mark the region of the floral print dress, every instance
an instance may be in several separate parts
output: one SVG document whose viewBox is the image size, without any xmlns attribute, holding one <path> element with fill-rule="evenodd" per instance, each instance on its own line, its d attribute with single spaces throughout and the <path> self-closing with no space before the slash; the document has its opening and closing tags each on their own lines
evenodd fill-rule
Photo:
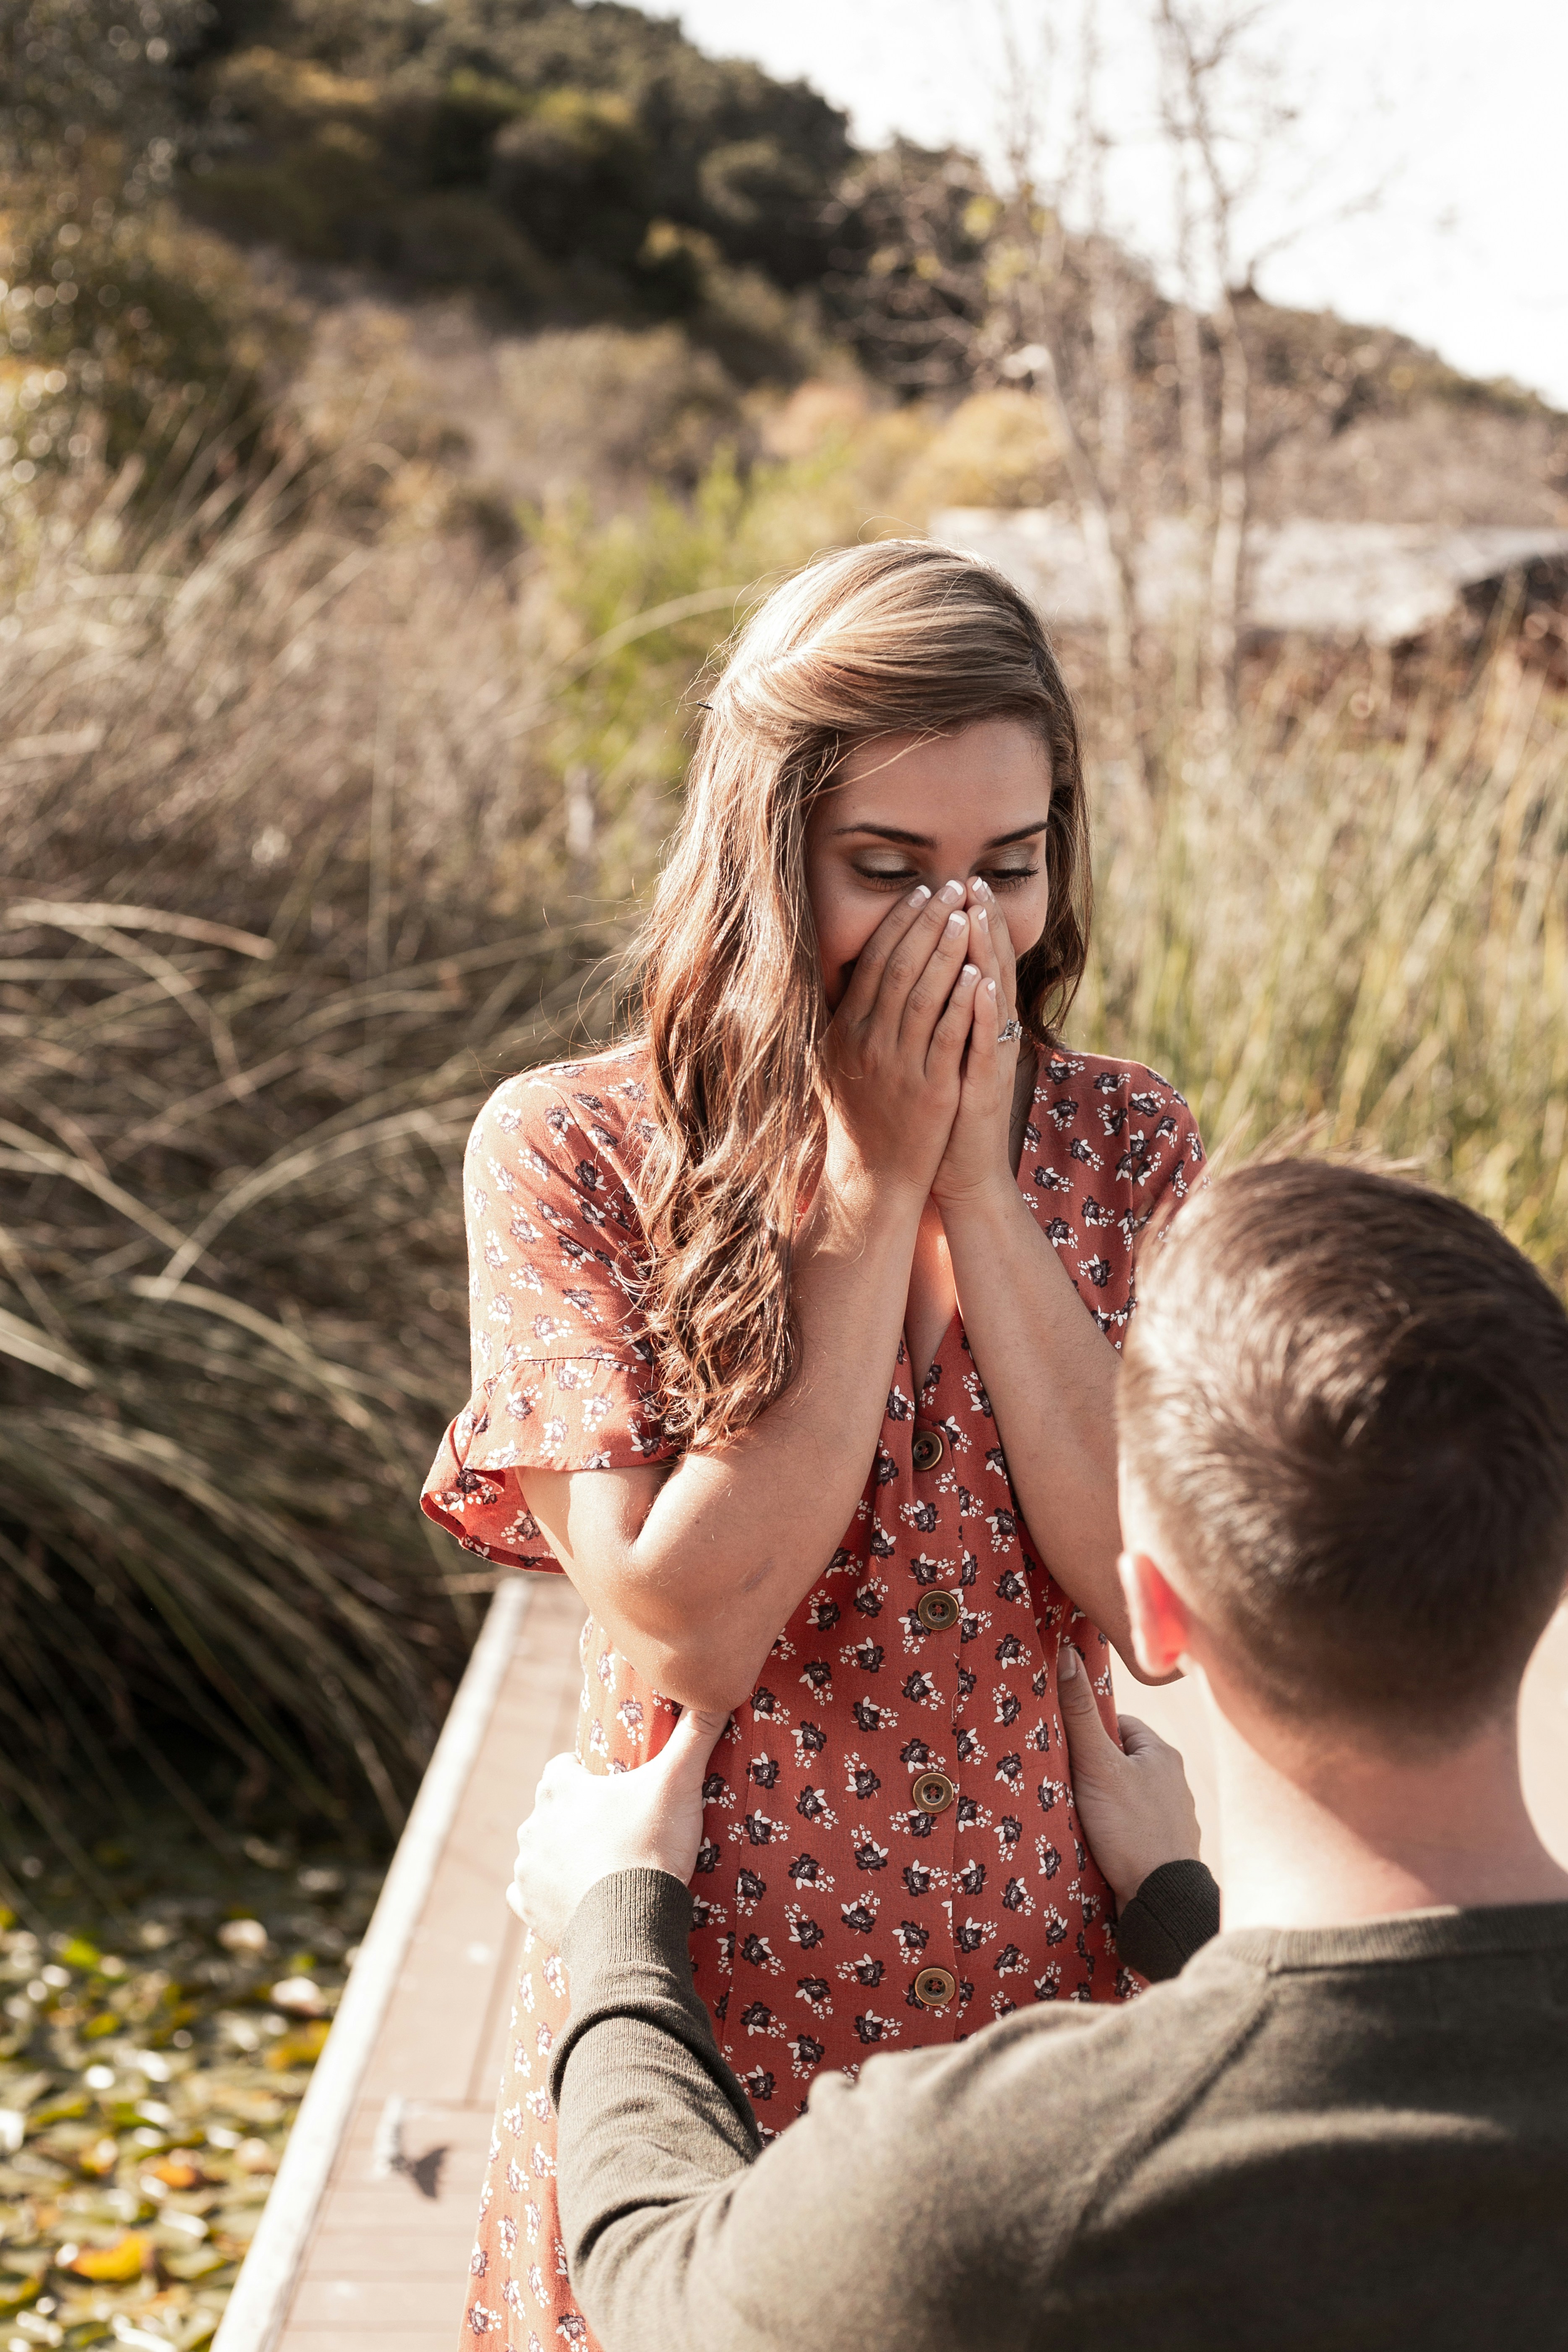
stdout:
<svg viewBox="0 0 1568 2352">
<path fill-rule="evenodd" d="M 1139 1988 L 1116 1959 L 1109 1890 L 1078 1833 L 1057 1696 L 1057 1654 L 1065 1633 L 1083 1651 L 1108 1723 L 1113 1721 L 1107 1643 L 1057 1585 L 1024 1525 L 982 1381 L 956 1318 L 918 1392 L 900 1349 L 874 1461 L 854 1517 L 714 1750 L 695 1880 L 694 1979 L 766 2136 L 788 2125 L 823 2068 L 855 2074 L 869 2051 L 951 2042 L 1031 2000 L 1120 2000 Z M 556 1566 L 519 1487 L 520 1470 L 615 1469 L 671 1458 L 635 1299 L 647 1255 L 635 1202 L 648 1129 L 646 1049 L 636 1046 L 515 1076 L 499 1087 L 476 1122 L 464 1170 L 471 1272 L 473 1390 L 430 1471 L 423 1507 L 473 1551 L 500 1565 Z M 1142 1066 L 1055 1049 L 1042 1055 L 1017 1177 L 1021 1190 L 1100 1328 L 1117 1345 L 1133 1307 L 1133 1244 L 1156 1206 L 1185 1196 L 1204 1155 L 1183 1097 Z M 527 2352 L 594 2343 L 570 2290 L 556 2211 L 549 2051 L 569 2007 L 563 1965 L 530 1937 L 520 1969 L 470 2280 L 467 2331 Z M 577 1754 L 593 1769 L 626 1770 L 662 1748 L 677 1712 L 588 1620 Z"/>
</svg>

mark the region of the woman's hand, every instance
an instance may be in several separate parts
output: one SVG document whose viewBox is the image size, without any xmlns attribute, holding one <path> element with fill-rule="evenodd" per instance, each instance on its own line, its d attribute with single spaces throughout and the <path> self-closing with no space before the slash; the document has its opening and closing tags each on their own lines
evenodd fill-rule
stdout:
<svg viewBox="0 0 1568 2352">
<path fill-rule="evenodd" d="M 962 1071 L 958 1106 L 931 1190 L 945 1213 L 996 1185 L 1009 1194 L 1016 1189 L 1009 1155 L 1009 1136 L 1020 1040 L 1000 1041 L 1000 1030 L 1016 1017 L 1016 961 L 1008 926 L 985 882 L 975 878 L 968 887 L 969 958 L 980 974 L 972 997 L 970 1030 Z"/>
<path fill-rule="evenodd" d="M 835 1181 L 857 1169 L 907 1186 L 922 1202 L 930 1190 L 959 1108 L 963 1055 L 972 1029 L 980 968 L 965 960 L 974 926 L 963 908 L 965 886 L 953 880 L 933 897 L 923 887 L 896 907 L 868 940 L 825 1038 L 824 1057 L 830 1087 L 828 1177 Z"/>
</svg>

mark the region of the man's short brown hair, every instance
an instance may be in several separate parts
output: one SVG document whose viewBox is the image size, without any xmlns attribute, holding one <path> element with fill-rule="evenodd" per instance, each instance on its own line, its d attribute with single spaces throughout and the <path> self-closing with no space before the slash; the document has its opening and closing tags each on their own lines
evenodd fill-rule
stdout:
<svg viewBox="0 0 1568 2352">
<path fill-rule="evenodd" d="M 1530 1262 L 1487 1220 L 1447 1197 L 1389 1175 L 1310 1160 L 1277 1160 L 1231 1173 L 1194 1200 L 1148 1256 L 1128 1346 L 1120 1407 L 1122 1454 L 1194 1601 L 1233 1635 L 1265 1701 L 1279 1710 L 1382 1725 L 1392 1737 L 1453 1735 L 1469 1728 L 1507 1694 L 1563 1592 L 1568 1564 L 1568 1312 Z"/>
</svg>

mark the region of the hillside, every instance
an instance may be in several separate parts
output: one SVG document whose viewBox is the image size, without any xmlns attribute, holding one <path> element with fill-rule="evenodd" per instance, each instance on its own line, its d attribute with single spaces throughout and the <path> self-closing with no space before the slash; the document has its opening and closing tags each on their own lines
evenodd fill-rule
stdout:
<svg viewBox="0 0 1568 2352">
<path fill-rule="evenodd" d="M 578 487 L 613 506 L 656 481 L 688 490 L 720 444 L 745 465 L 784 437 L 810 441 L 802 415 L 776 422 L 794 387 L 827 381 L 836 394 L 812 411 L 842 435 L 895 409 L 920 414 L 910 446 L 946 436 L 935 478 L 912 486 L 938 502 L 1020 504 L 1061 494 L 1061 466 L 1038 415 L 1000 387 L 992 305 L 1001 207 L 973 159 L 900 145 L 878 156 L 856 153 L 843 116 L 812 89 L 699 51 L 673 23 L 602 0 L 163 0 L 142 10 L 143 42 L 120 26 L 114 0 L 5 2 L 12 24 L 4 107 L 10 358 L 0 358 L 1 421 L 25 471 L 92 443 L 79 410 L 101 416 L 111 462 L 135 449 L 156 465 L 195 418 L 220 424 L 237 451 L 282 426 L 322 446 L 363 424 L 366 396 L 396 453 L 429 463 L 491 511 Z M 1255 500 L 1259 515 L 1552 525 L 1568 518 L 1568 423 L 1515 387 L 1477 384 L 1393 332 L 1276 309 L 1250 297 L 1242 305 L 1255 388 Z M 1139 501 L 1150 512 L 1183 505 L 1171 307 L 1130 257 L 1124 267 Z M 1054 300 L 1068 380 L 1090 364 L 1081 250 L 1069 237 Z M 983 403 L 951 431 L 947 421 L 976 393 Z"/>
</svg>

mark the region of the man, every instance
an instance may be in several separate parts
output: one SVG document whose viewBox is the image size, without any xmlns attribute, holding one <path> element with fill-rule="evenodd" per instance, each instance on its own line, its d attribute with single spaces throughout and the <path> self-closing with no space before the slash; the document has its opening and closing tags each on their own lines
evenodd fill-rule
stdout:
<svg viewBox="0 0 1568 2352">
<path fill-rule="evenodd" d="M 946 2050 L 871 2058 L 855 2081 L 820 2083 L 805 2116 L 767 2147 L 691 1993 L 684 1946 L 711 1719 L 686 1718 L 655 1763 L 615 1780 L 557 1760 L 520 1840 L 516 1907 L 563 1944 L 574 2010 L 553 2058 L 563 2222 L 575 2291 L 607 2352 L 920 2352 L 1082 2344 L 1213 2352 L 1237 2347 L 1568 2346 L 1568 1878 L 1535 1837 L 1520 1792 L 1515 1716 L 1520 1678 L 1568 1570 L 1568 1314 L 1528 1263 L 1483 1219 L 1416 1186 L 1363 1171 L 1279 1161 L 1219 1181 L 1152 1253 L 1120 1396 L 1123 1578 L 1142 1668 L 1198 1676 L 1213 1719 L 1226 1847 L 1225 1929 L 1174 1977 L 1123 2008 L 1035 2007 Z M 1131 1730 L 1125 1756 L 1099 1730 L 1082 1668 L 1062 1679 L 1079 1811 L 1149 1973 L 1195 1943 L 1191 1810 L 1153 1735 Z"/>
</svg>

